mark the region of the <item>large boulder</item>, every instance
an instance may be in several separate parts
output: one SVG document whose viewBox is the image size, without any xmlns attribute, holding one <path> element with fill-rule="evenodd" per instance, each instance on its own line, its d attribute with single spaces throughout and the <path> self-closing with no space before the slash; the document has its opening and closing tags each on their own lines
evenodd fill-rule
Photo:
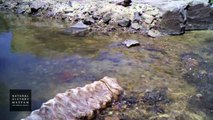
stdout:
<svg viewBox="0 0 213 120">
<path fill-rule="evenodd" d="M 184 33 L 185 26 L 184 19 L 185 19 L 182 14 L 178 11 L 167 11 L 162 17 L 162 19 L 158 25 L 158 30 L 163 33 L 170 34 L 180 34 Z"/>
<path fill-rule="evenodd" d="M 210 5 L 208 0 L 160 0 L 155 1 L 153 0 L 144 0 L 144 2 L 152 5 L 160 10 L 161 14 L 161 19 L 158 20 L 158 22 L 155 27 L 162 33 L 167 34 L 181 34 L 185 32 L 185 30 L 192 30 L 209 29 L 213 29 L 213 9 Z"/>
<path fill-rule="evenodd" d="M 47 2 L 45 2 L 41 0 L 38 0 L 31 2 L 31 6 L 30 4 L 31 9 L 36 10 L 43 8 L 47 5 Z"/>
<path fill-rule="evenodd" d="M 199 4 L 195 5 L 191 5 L 188 7 L 187 14 L 187 19 L 186 30 L 192 30 L 196 29 L 200 30 L 201 29 L 213 29 L 213 8 L 209 5 L 202 4 Z"/>
</svg>

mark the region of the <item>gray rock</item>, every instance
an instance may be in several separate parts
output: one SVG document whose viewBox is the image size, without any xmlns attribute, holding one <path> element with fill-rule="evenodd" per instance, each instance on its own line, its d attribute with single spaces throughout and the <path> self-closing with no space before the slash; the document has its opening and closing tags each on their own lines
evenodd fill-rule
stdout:
<svg viewBox="0 0 213 120">
<path fill-rule="evenodd" d="M 12 9 L 16 7 L 18 3 L 14 1 L 7 1 L 5 0 L 4 2 L 4 6 L 9 9 Z"/>
<path fill-rule="evenodd" d="M 131 28 L 132 28 L 136 30 L 138 30 L 142 28 L 142 26 L 138 23 L 133 23 L 131 24 Z"/>
<path fill-rule="evenodd" d="M 92 17 L 94 20 L 98 20 L 101 19 L 100 15 L 94 13 L 92 16 Z"/>
<path fill-rule="evenodd" d="M 162 17 L 162 19 L 160 23 L 159 22 L 158 30 L 163 33 L 168 34 L 174 35 L 175 34 L 180 34 L 184 33 L 185 29 L 185 23 L 184 23 L 185 21 L 183 17 L 181 16 L 184 16 L 180 14 L 180 10 L 176 10 L 178 11 L 167 11 Z"/>
<path fill-rule="evenodd" d="M 142 15 L 142 16 L 144 20 L 145 23 L 150 24 L 153 22 L 154 18 L 152 15 L 145 13 L 143 14 Z"/>
<path fill-rule="evenodd" d="M 30 6 L 26 4 L 20 4 L 17 9 L 16 12 L 19 14 L 26 13 L 30 13 L 31 11 Z"/>
<path fill-rule="evenodd" d="M 121 5 L 125 7 L 130 6 L 132 1 L 133 0 L 122 0 L 122 1 L 117 3 L 117 5 Z"/>
<path fill-rule="evenodd" d="M 111 21 L 111 15 L 113 14 L 109 13 L 105 13 L 107 14 L 104 14 L 102 19 L 104 23 L 109 23 L 110 19 Z"/>
<path fill-rule="evenodd" d="M 31 9 L 33 9 L 37 10 L 45 7 L 47 3 L 41 0 L 38 0 L 31 2 L 31 6 L 30 4 Z"/>
<path fill-rule="evenodd" d="M 66 8 L 68 9 L 64 9 L 65 14 L 70 13 L 71 13 L 75 10 L 72 8 Z"/>
<path fill-rule="evenodd" d="M 135 12 L 134 15 L 133 21 L 137 21 L 137 22 L 141 21 L 141 17 L 142 18 L 139 12 Z"/>
<path fill-rule="evenodd" d="M 154 37 L 159 37 L 163 35 L 158 31 L 153 29 L 152 29 L 150 30 L 149 30 L 147 34 L 149 35 L 147 36 Z"/>
<path fill-rule="evenodd" d="M 67 35 L 67 33 L 72 35 L 82 37 L 80 36 L 85 36 L 89 31 L 89 26 L 86 25 L 81 21 L 73 25 L 69 28 L 64 31 L 64 33 L 66 33 Z"/>
<path fill-rule="evenodd" d="M 0 4 L 2 4 L 4 1 L 5 0 L 0 0 Z"/>
<path fill-rule="evenodd" d="M 80 29 L 88 29 L 89 27 L 90 26 L 86 25 L 81 21 L 79 21 L 79 22 L 71 26 L 71 28 Z"/>
<path fill-rule="evenodd" d="M 129 27 L 131 24 L 131 20 L 126 18 L 123 19 L 118 21 L 118 25 L 122 27 Z"/>
<path fill-rule="evenodd" d="M 173 34 L 181 34 L 185 32 L 185 30 L 189 30 L 206 29 L 213 29 L 213 9 L 210 7 L 209 0 L 156 0 L 147 0 L 143 1 L 146 2 L 160 9 L 158 16 L 160 14 L 162 19 L 158 20 L 159 22 L 156 27 L 162 33 L 175 35 Z M 154 13 L 154 15 L 156 14 L 158 13 Z"/>
<path fill-rule="evenodd" d="M 91 25 L 95 23 L 95 20 L 93 18 L 89 17 L 88 17 L 84 19 L 83 23 L 87 25 Z"/>
<path fill-rule="evenodd" d="M 121 43 L 126 46 L 128 48 L 135 46 L 141 45 L 140 44 L 137 40 L 133 40 L 129 39 L 131 40 L 126 40 Z"/>
<path fill-rule="evenodd" d="M 187 16 L 186 30 L 194 30 L 194 29 L 198 30 L 209 29 L 213 29 L 213 8 L 208 5 L 207 6 L 203 4 L 198 4 L 194 6 L 189 6 L 186 14 Z"/>
</svg>

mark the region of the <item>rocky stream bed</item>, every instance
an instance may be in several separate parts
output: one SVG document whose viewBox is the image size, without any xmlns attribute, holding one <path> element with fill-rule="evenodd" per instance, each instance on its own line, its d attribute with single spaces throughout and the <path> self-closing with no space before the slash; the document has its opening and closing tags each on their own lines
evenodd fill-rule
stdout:
<svg viewBox="0 0 213 120">
<path fill-rule="evenodd" d="M 72 28 L 67 27 L 69 34 L 75 34 L 80 35 L 84 34 L 89 31 L 96 32 L 102 32 L 107 34 L 114 32 L 121 32 L 134 33 L 146 35 L 153 37 L 156 37 L 169 34 L 182 34 L 186 31 L 192 30 L 196 30 L 213 29 L 213 9 L 211 4 L 209 0 L 123 0 L 81 0 L 18 0 L 0 0 L 0 8 L 3 10 L 10 11 L 14 13 L 27 15 L 34 16 L 41 16 L 45 18 L 50 18 L 56 19 L 63 20 L 67 22 L 71 25 L 81 22 L 86 25 L 81 24 Z"/>
</svg>

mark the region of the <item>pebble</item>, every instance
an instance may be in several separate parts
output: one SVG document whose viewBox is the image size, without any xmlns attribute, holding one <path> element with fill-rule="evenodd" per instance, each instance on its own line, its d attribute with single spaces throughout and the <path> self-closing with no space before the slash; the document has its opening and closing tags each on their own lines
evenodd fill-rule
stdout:
<svg viewBox="0 0 213 120">
<path fill-rule="evenodd" d="M 131 28 L 135 29 L 136 30 L 142 29 L 141 28 L 142 26 L 140 24 L 136 23 L 132 23 Z"/>
<path fill-rule="evenodd" d="M 133 40 L 129 39 L 131 40 L 126 40 L 121 43 L 126 46 L 128 48 L 135 46 L 141 45 L 140 44 L 137 40 Z"/>
<path fill-rule="evenodd" d="M 71 26 L 71 28 L 86 29 L 90 27 L 86 25 L 81 21 Z"/>
<path fill-rule="evenodd" d="M 197 99 L 198 98 L 202 98 L 203 95 L 201 94 L 196 94 Z"/>
</svg>

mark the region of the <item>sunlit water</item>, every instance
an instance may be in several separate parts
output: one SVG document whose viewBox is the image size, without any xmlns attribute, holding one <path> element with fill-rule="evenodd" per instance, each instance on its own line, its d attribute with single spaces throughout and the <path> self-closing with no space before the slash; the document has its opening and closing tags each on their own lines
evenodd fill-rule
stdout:
<svg viewBox="0 0 213 120">
<path fill-rule="evenodd" d="M 212 66 L 213 60 L 213 31 L 207 31 L 188 32 L 181 36 L 165 37 L 153 39 L 144 37 L 140 35 L 114 34 L 110 36 L 102 35 L 92 35 L 85 37 L 75 37 L 63 33 L 63 24 L 53 22 L 43 21 L 36 19 L 11 15 L 2 15 L 0 21 L 0 103 L 0 115 L 3 120 L 9 120 L 18 119 L 28 116 L 29 112 L 9 112 L 9 89 L 32 89 L 32 109 L 38 109 L 42 103 L 53 97 L 59 92 L 63 92 L 67 89 L 73 88 L 87 84 L 106 76 L 116 77 L 121 85 L 125 90 L 125 96 L 128 97 L 132 96 L 139 101 L 147 90 L 162 89 L 166 89 L 170 103 L 162 105 L 163 113 L 153 113 L 147 110 L 147 106 L 137 102 L 133 107 L 120 110 L 116 110 L 109 108 L 103 113 L 105 116 L 110 115 L 121 115 L 126 116 L 126 119 L 166 119 L 168 118 L 180 120 L 186 120 L 190 119 L 195 120 L 209 120 L 213 119 L 212 115 L 213 107 L 213 84 L 212 80 L 213 72 Z M 202 61 L 197 61 L 200 63 L 206 62 L 198 67 L 188 69 L 184 61 L 188 56 L 194 59 L 199 59 L 194 54 L 202 57 Z M 142 45 L 131 48 L 127 48 L 120 44 L 124 39 L 137 39 Z M 200 78 L 198 74 L 202 68 L 208 76 Z M 206 99 L 200 100 L 194 96 L 199 93 L 203 95 Z M 192 76 L 195 74 L 199 77 Z M 205 80 L 205 82 L 200 81 Z"/>
</svg>

